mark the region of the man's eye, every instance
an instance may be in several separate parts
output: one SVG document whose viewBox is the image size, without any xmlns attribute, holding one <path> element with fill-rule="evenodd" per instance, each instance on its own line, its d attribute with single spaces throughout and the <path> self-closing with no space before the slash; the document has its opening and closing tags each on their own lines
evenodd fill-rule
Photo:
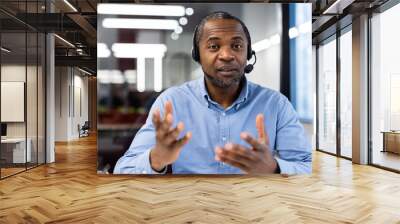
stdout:
<svg viewBox="0 0 400 224">
<path fill-rule="evenodd" d="M 242 49 L 243 47 L 243 45 L 241 44 L 234 44 L 233 47 L 235 49 Z"/>
<path fill-rule="evenodd" d="M 213 44 L 211 44 L 207 47 L 212 50 L 217 50 L 219 47 L 220 46 Z"/>
</svg>

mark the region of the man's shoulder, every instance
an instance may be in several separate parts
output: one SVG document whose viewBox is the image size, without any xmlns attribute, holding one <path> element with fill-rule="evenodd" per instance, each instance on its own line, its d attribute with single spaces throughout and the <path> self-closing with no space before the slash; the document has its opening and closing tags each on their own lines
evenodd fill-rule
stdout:
<svg viewBox="0 0 400 224">
<path fill-rule="evenodd" d="M 250 98 L 257 98 L 273 100 L 279 102 L 281 102 L 287 100 L 287 99 L 288 98 L 278 91 L 267 87 L 262 86 L 258 84 L 248 81 L 248 85 L 250 90 Z"/>
</svg>

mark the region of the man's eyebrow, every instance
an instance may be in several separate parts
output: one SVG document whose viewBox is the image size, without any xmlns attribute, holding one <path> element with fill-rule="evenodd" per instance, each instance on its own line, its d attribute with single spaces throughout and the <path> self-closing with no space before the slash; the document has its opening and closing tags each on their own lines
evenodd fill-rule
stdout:
<svg viewBox="0 0 400 224">
<path fill-rule="evenodd" d="M 219 37 L 218 37 L 212 36 L 208 38 L 207 41 L 221 40 L 220 39 Z"/>
<path fill-rule="evenodd" d="M 241 36 L 235 36 L 231 39 L 234 40 L 240 40 L 244 41 L 243 37 Z"/>
<path fill-rule="evenodd" d="M 221 38 L 213 36 L 210 37 L 206 40 L 209 41 L 220 40 Z M 241 36 L 235 36 L 230 39 L 232 40 L 240 40 L 244 41 L 244 38 Z"/>
</svg>

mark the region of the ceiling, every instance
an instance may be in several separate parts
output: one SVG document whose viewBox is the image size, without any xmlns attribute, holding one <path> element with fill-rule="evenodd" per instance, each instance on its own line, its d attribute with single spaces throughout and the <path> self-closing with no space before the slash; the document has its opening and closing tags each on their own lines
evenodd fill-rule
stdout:
<svg viewBox="0 0 400 224">
<path fill-rule="evenodd" d="M 11 0 L 1 0 L 0 5 L 0 15 L 1 27 L 3 32 L 17 32 L 27 27 L 42 32 L 54 32 L 77 47 L 71 49 L 71 46 L 56 37 L 56 56 L 59 56 L 59 64 L 77 63 L 81 62 L 86 66 L 92 70 L 96 71 L 96 43 L 97 15 L 96 8 L 98 3 L 168 3 L 172 2 L 176 3 L 189 1 L 171 0 L 107 0 L 68 0 L 72 7 L 68 6 L 63 0 L 48 0 L 47 9 L 44 0 L 39 1 Z M 258 0 L 246 1 L 230 1 L 218 1 L 221 2 L 234 2 L 241 3 L 245 2 L 260 3 L 286 3 L 290 2 L 303 3 L 311 3 L 313 11 L 312 21 L 313 43 L 315 44 L 327 37 L 336 31 L 337 27 L 345 26 L 351 23 L 352 17 L 356 16 L 366 11 L 375 9 L 389 0 L 308 0 L 298 1 L 278 0 L 262 1 Z M 202 3 L 215 1 L 200 1 L 192 0 L 191 3 L 201 2 Z M 48 13 L 52 7 L 53 13 Z M 82 49 L 80 54 L 76 49 Z"/>
</svg>

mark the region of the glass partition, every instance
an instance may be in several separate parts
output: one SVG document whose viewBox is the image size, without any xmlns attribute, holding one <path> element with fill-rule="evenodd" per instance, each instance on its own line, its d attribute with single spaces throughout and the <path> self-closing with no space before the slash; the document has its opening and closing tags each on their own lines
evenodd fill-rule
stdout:
<svg viewBox="0 0 400 224">
<path fill-rule="evenodd" d="M 2 54 L 1 61 L 1 120 L 4 129 L 6 133 L 2 133 L 1 147 L 2 169 L 2 178 L 25 170 L 27 160 L 31 155 L 31 151 L 26 149 L 27 144 L 26 139 L 26 108 L 25 104 L 27 87 L 26 83 L 27 67 L 26 63 L 27 57 L 26 45 L 27 37 L 25 32 L 2 32 L 1 37 Z"/>
<path fill-rule="evenodd" d="M 21 172 L 45 162 L 45 71 L 44 67 L 46 55 L 45 50 L 45 35 L 35 28 L 23 22 L 25 21 L 29 13 L 44 13 L 44 1 L 1 1 L 0 6 L 3 10 L 0 14 L 0 44 L 1 50 L 0 65 L 1 97 L 0 101 L 1 121 L 0 167 L 0 178 L 4 178 L 11 175 Z"/>
<path fill-rule="evenodd" d="M 318 62 L 319 67 L 318 72 L 318 113 L 319 117 L 318 122 L 318 149 L 327 152 L 336 154 L 336 139 L 337 126 L 336 123 L 336 81 L 337 74 L 336 71 L 336 40 L 334 36 L 332 40 L 319 46 L 318 51 Z"/>
<path fill-rule="evenodd" d="M 340 133 L 341 145 L 340 149 L 341 155 L 348 158 L 352 158 L 352 36 L 351 27 L 349 27 L 349 30 L 340 36 L 340 122 L 341 122 L 340 126 L 341 130 Z"/>
<path fill-rule="evenodd" d="M 372 164 L 394 170 L 400 171 L 400 102 L 399 98 L 400 92 L 400 65 L 398 61 L 398 54 L 400 51 L 400 46 L 399 42 L 400 34 L 396 28 L 400 19 L 400 6 L 399 4 L 379 14 L 375 14 L 371 19 L 372 39 L 372 54 L 371 91 L 370 112 L 372 145 L 371 158 Z"/>
</svg>

